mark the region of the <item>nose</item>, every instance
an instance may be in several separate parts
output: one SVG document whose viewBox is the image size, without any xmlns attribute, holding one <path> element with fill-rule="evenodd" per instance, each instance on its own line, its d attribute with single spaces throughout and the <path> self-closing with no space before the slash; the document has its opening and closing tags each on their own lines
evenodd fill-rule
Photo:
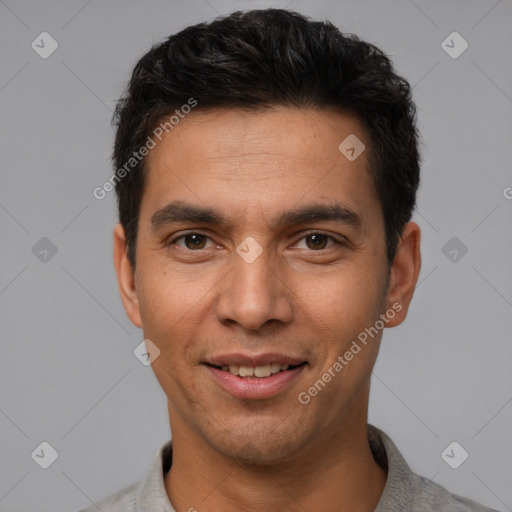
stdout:
<svg viewBox="0 0 512 512">
<path fill-rule="evenodd" d="M 271 265 L 270 256 L 264 252 L 252 262 L 246 261 L 237 254 L 233 254 L 231 268 L 219 284 L 215 309 L 218 321 L 224 324 L 235 323 L 249 330 L 256 331 L 261 329 L 267 324 L 278 322 L 285 324 L 290 323 L 293 317 L 293 294 L 287 285 L 285 275 L 278 270 L 279 264 Z"/>
</svg>

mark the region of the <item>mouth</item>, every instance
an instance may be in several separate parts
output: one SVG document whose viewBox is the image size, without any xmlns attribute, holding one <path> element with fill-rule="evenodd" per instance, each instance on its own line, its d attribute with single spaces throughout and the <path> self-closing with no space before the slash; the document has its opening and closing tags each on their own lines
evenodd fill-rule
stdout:
<svg viewBox="0 0 512 512">
<path fill-rule="evenodd" d="M 308 363 L 305 361 L 299 364 L 292 365 L 276 363 L 272 363 L 264 365 L 255 366 L 239 365 L 212 365 L 207 363 L 207 365 L 221 371 L 230 373 L 232 375 L 244 378 L 252 378 L 259 379 L 266 378 L 279 373 L 287 371 L 292 371 Z"/>
<path fill-rule="evenodd" d="M 219 357 L 204 363 L 206 369 L 215 382 L 229 395 L 235 398 L 252 400 L 270 398 L 283 392 L 297 380 L 307 366 L 309 362 L 275 354 L 268 354 L 256 357 L 233 354 Z"/>
</svg>

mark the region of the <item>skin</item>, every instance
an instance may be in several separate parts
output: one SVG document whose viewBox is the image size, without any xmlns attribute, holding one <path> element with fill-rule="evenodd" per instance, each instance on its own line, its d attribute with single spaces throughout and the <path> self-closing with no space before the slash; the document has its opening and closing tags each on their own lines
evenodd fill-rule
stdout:
<svg viewBox="0 0 512 512">
<path fill-rule="evenodd" d="M 357 117 L 339 113 L 281 107 L 254 112 L 231 109 L 193 112 L 163 138 L 148 156 L 146 183 L 139 219 L 135 271 L 128 262 L 123 228 L 117 224 L 114 233 L 114 257 L 122 301 L 130 319 L 161 350 L 152 367 L 167 397 L 173 444 L 173 466 L 164 478 L 167 495 L 177 511 L 221 511 L 373 511 L 385 486 L 386 473 L 373 459 L 366 436 L 367 414 L 371 372 L 377 356 L 382 330 L 305 406 L 296 397 L 309 389 L 350 346 L 353 340 L 397 303 L 403 307 L 385 327 L 397 326 L 405 319 L 420 270 L 420 228 L 412 221 L 405 226 L 391 269 L 386 260 L 383 215 L 367 168 L 368 149 L 351 162 L 337 148 L 350 133 L 365 141 L 365 132 Z M 202 363 L 213 356 L 234 352 L 253 354 L 277 352 L 308 361 L 304 370 L 289 388 L 266 400 L 242 400 L 231 397 L 216 383 Z M 339 203 L 360 214 L 363 229 L 330 220 L 275 228 L 271 221 L 277 213 L 310 203 L 325 204 Z M 229 220 L 227 227 L 210 226 L 195 222 L 170 223 L 153 230 L 150 220 L 155 212 L 174 200 L 218 208 Z M 237 254 L 236 247 L 249 235 L 259 243 L 263 253 L 250 264 Z M 189 230 L 205 236 L 198 239 L 177 238 Z M 319 245 L 312 244 L 311 233 L 323 233 Z"/>
</svg>

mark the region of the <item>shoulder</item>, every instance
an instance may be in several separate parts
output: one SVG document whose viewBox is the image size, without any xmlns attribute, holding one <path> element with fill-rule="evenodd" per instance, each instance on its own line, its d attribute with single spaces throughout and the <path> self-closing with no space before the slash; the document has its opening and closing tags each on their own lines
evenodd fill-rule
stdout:
<svg viewBox="0 0 512 512">
<path fill-rule="evenodd" d="M 138 483 L 130 486 L 109 496 L 99 502 L 77 512 L 96 512 L 100 510 L 103 512 L 136 512 L 136 499 L 137 493 L 140 483 Z"/>
<path fill-rule="evenodd" d="M 394 443 L 384 432 L 369 424 L 368 429 L 368 437 L 374 458 L 382 467 L 387 469 L 387 478 L 384 490 L 378 505 L 376 512 L 394 512 L 398 510 L 405 510 L 413 512 L 497 512 L 467 498 L 451 493 L 445 488 L 429 479 L 419 475 L 412 471 Z"/>
<path fill-rule="evenodd" d="M 171 466 L 172 462 L 172 442 L 169 440 L 160 447 L 155 456 L 149 472 L 145 479 L 137 483 L 131 485 L 78 512 L 98 512 L 99 509 L 103 512 L 144 512 L 148 511 L 155 512 L 175 512 L 168 498 L 165 488 L 164 476 Z"/>
<path fill-rule="evenodd" d="M 424 477 L 418 475 L 418 491 L 413 503 L 412 511 L 425 511 L 430 510 L 438 512 L 498 512 L 467 498 L 454 494 L 450 492 L 440 485 Z"/>
</svg>

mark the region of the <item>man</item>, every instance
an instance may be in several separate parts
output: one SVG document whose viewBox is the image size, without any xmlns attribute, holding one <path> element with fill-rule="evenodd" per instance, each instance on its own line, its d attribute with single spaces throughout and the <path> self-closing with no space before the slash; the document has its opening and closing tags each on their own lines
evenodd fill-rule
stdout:
<svg viewBox="0 0 512 512">
<path fill-rule="evenodd" d="M 120 220 L 114 231 L 114 258 L 122 301 L 132 323 L 143 329 L 149 360 L 167 397 L 172 439 L 158 453 L 148 478 L 96 504 L 101 511 L 353 511 L 480 511 L 489 510 L 411 472 L 395 445 L 383 432 L 367 424 L 370 379 L 384 327 L 394 327 L 405 320 L 420 270 L 420 228 L 411 220 L 419 181 L 418 133 L 409 84 L 395 73 L 390 61 L 379 49 L 352 36 L 342 35 L 331 23 L 313 22 L 294 12 L 270 9 L 236 13 L 213 22 L 190 27 L 151 49 L 136 65 L 126 94 L 118 106 L 114 156 Z"/>
</svg>

